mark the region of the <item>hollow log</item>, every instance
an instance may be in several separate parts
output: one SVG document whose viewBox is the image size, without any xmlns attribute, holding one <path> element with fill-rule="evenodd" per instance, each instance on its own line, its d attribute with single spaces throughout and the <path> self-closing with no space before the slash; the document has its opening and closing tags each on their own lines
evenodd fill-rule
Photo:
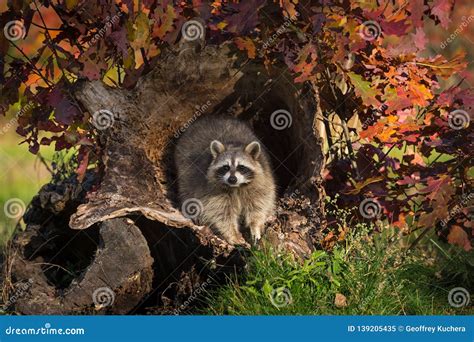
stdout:
<svg viewBox="0 0 474 342">
<path fill-rule="evenodd" d="M 201 116 L 230 115 L 249 122 L 270 153 L 279 188 L 278 209 L 267 225 L 265 239 L 276 251 L 285 251 L 300 259 L 308 256 L 317 242 L 324 222 L 323 190 L 321 176 L 324 160 L 315 117 L 319 111 L 318 90 L 308 83 L 296 85 L 284 66 L 265 67 L 262 62 L 245 60 L 228 45 L 204 46 L 202 41 L 180 43 L 177 47 L 164 52 L 159 64 L 141 79 L 133 89 L 112 88 L 99 81 L 78 81 L 71 92 L 97 128 L 103 153 L 100 165 L 101 174 L 88 175 L 81 185 L 73 179 L 45 186 L 34 200 L 25 218 L 27 229 L 16 234 L 11 247 L 9 277 L 12 283 L 22 283 L 32 278 L 33 284 L 24 296 L 14 302 L 14 310 L 22 314 L 75 313 L 136 313 L 153 307 L 153 312 L 166 313 L 182 305 L 195 289 L 211 278 L 218 285 L 225 274 L 245 265 L 245 249 L 230 245 L 205 226 L 198 226 L 182 215 L 176 201 L 176 176 L 172 158 L 175 142 L 186 128 Z M 110 289 L 103 298 L 94 298 L 95 290 Z M 284 123 L 275 122 L 274 113 L 285 113 Z M 69 281 L 58 280 L 61 275 Z"/>
</svg>

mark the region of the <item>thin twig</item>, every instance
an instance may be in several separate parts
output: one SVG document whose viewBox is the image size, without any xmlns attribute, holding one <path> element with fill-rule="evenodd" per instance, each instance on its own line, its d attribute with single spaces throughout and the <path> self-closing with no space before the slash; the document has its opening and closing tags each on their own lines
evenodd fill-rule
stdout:
<svg viewBox="0 0 474 342">
<path fill-rule="evenodd" d="M 48 44 L 56 59 L 58 67 L 59 67 L 65 79 L 67 83 L 68 81 L 66 76 L 65 78 L 65 73 L 59 62 L 59 57 L 55 48 L 54 49 L 54 44 L 50 35 L 44 19 L 36 3 L 36 0 L 33 0 L 37 9 L 38 14 L 45 28 L 45 35 L 48 42 Z M 54 70 L 53 73 L 54 74 Z M 54 79 L 54 75 L 53 76 Z"/>
<path fill-rule="evenodd" d="M 38 23 L 31 22 L 32 25 L 38 27 L 42 29 L 53 31 L 63 31 L 63 29 L 59 28 L 50 28 L 37 24 Z"/>
<path fill-rule="evenodd" d="M 53 84 L 49 82 L 49 80 L 44 77 L 39 69 L 34 65 L 29 57 L 24 53 L 22 49 L 20 49 L 12 40 L 10 43 L 25 57 L 29 65 L 35 70 L 39 77 L 43 79 L 43 80 L 47 85 L 51 87 L 52 85 Z"/>
</svg>

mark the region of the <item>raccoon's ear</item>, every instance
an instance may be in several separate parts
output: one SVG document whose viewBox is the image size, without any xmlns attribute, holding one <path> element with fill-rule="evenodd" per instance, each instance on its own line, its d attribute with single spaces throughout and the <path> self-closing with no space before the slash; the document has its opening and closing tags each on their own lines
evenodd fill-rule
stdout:
<svg viewBox="0 0 474 342">
<path fill-rule="evenodd" d="M 213 157 L 216 158 L 217 155 L 224 152 L 225 151 L 225 147 L 221 142 L 217 140 L 213 140 L 210 144 L 210 150 Z"/>
<path fill-rule="evenodd" d="M 256 141 L 253 141 L 246 146 L 244 151 L 255 159 L 256 159 L 260 156 L 261 148 L 260 143 Z"/>
</svg>

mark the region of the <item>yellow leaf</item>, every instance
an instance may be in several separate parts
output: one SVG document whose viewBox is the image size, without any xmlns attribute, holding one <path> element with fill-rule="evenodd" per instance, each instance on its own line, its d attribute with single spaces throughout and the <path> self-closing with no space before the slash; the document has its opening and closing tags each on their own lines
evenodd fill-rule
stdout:
<svg viewBox="0 0 474 342">
<path fill-rule="evenodd" d="M 66 0 L 65 2 L 66 4 L 66 8 L 69 10 L 73 9 L 77 4 L 78 0 Z"/>
<path fill-rule="evenodd" d="M 382 176 L 377 176 L 379 177 L 375 177 L 369 178 L 363 181 L 355 183 L 354 185 L 354 189 L 344 193 L 347 194 L 354 195 L 360 193 L 363 188 L 370 184 L 382 181 L 384 180 L 384 177 Z"/>
<path fill-rule="evenodd" d="M 375 107 L 379 107 L 380 105 L 379 101 L 375 98 L 379 94 L 376 87 L 373 86 L 371 82 L 364 80 L 362 76 L 353 72 L 349 72 L 347 73 L 354 87 L 356 95 L 360 97 L 365 105 L 371 105 Z"/>
<path fill-rule="evenodd" d="M 224 21 L 221 22 L 217 24 L 217 28 L 221 30 L 225 28 L 228 24 Z"/>
<path fill-rule="evenodd" d="M 150 36 L 150 23 L 147 14 L 142 12 L 137 15 L 133 27 L 133 40 L 131 40 L 130 44 L 133 48 L 137 50 L 141 48 L 148 48 L 149 44 Z"/>
<path fill-rule="evenodd" d="M 467 63 L 465 59 L 465 52 L 461 52 L 455 56 L 455 57 L 448 61 L 443 56 L 439 55 L 432 59 L 418 62 L 413 62 L 417 65 L 425 66 L 430 68 L 434 70 L 436 74 L 444 78 L 449 78 L 454 74 L 464 70 L 467 66 Z"/>
</svg>

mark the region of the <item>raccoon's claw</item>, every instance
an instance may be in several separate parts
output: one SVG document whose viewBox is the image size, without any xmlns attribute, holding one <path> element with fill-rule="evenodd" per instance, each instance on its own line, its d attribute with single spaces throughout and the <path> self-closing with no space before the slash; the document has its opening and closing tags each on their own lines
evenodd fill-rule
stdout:
<svg viewBox="0 0 474 342">
<path fill-rule="evenodd" d="M 248 242 L 244 241 L 243 243 L 239 243 L 239 244 L 233 246 L 240 247 L 247 249 L 250 249 L 251 247 L 251 246 Z"/>
<path fill-rule="evenodd" d="M 255 246 L 257 245 L 260 239 L 256 237 L 252 237 L 252 245 Z"/>
<path fill-rule="evenodd" d="M 255 231 L 251 233 L 252 243 L 255 247 L 261 239 L 261 232 L 257 230 L 258 231 Z"/>
</svg>

